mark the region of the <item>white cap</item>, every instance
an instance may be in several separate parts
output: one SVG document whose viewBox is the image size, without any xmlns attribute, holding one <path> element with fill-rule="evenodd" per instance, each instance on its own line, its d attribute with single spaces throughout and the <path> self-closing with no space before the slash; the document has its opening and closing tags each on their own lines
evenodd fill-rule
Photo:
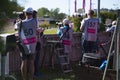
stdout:
<svg viewBox="0 0 120 80">
<path fill-rule="evenodd" d="M 68 18 L 66 18 L 63 20 L 63 24 L 69 24 L 70 22 Z"/>
<path fill-rule="evenodd" d="M 116 25 L 117 21 L 113 21 L 112 24 L 112 25 Z"/>
<path fill-rule="evenodd" d="M 30 7 L 25 9 L 22 11 L 29 13 L 33 13 L 34 9 L 33 11 L 33 8 Z"/>
</svg>

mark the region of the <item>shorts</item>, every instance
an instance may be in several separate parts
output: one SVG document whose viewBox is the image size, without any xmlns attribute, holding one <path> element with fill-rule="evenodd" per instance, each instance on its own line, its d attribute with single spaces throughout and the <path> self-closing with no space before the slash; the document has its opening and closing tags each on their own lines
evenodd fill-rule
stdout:
<svg viewBox="0 0 120 80">
<path fill-rule="evenodd" d="M 35 54 L 30 54 L 20 53 L 21 59 L 24 60 L 34 60 Z"/>
<path fill-rule="evenodd" d="M 23 61 L 24 60 L 34 60 L 35 53 L 34 55 L 34 53 L 30 54 L 26 54 L 23 47 L 19 41 L 18 40 L 17 44 L 19 48 L 21 53 L 20 54 L 20 55 Z"/>
</svg>

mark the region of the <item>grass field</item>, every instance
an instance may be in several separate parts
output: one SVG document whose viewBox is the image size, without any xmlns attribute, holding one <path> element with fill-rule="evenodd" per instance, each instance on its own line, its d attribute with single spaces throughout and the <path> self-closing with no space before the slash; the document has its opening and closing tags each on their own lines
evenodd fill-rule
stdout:
<svg viewBox="0 0 120 80">
<path fill-rule="evenodd" d="M 44 34 L 57 34 L 57 29 L 53 28 L 55 29 L 46 29 L 44 32 Z"/>
<path fill-rule="evenodd" d="M 51 29 L 48 29 L 44 30 L 44 34 L 57 34 L 57 29 L 55 28 Z M 12 29 L 11 29 L 9 30 L 2 31 L 2 33 L 11 33 L 9 34 L 13 33 L 17 32 Z"/>
</svg>

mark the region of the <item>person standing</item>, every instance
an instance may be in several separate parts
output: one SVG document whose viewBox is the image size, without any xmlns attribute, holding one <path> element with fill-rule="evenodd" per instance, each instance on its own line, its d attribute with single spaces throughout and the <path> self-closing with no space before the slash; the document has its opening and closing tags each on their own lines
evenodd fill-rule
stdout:
<svg viewBox="0 0 120 80">
<path fill-rule="evenodd" d="M 63 21 L 63 27 L 60 27 L 60 28 L 57 33 L 60 38 L 60 41 L 61 39 L 63 46 L 64 44 L 64 49 L 65 55 L 66 53 L 69 57 L 72 50 L 72 45 L 73 35 L 73 31 L 71 27 L 69 26 L 70 22 L 71 21 L 67 18 L 66 17 Z"/>
<path fill-rule="evenodd" d="M 36 50 L 34 62 L 34 77 L 40 77 L 41 75 L 39 71 L 40 65 L 39 66 L 40 60 L 40 52 L 42 44 L 42 40 L 41 42 L 42 39 L 41 39 L 43 36 L 44 29 L 39 27 L 39 24 L 37 15 L 37 11 L 34 10 L 33 13 L 33 18 L 36 19 L 36 23 L 38 28 L 39 28 L 39 32 L 37 32 L 37 41 Z"/>
<path fill-rule="evenodd" d="M 38 30 L 36 24 L 37 26 L 36 21 L 33 17 L 33 12 L 34 10 L 30 7 L 28 8 L 27 8 L 23 10 L 25 13 L 26 19 L 21 21 L 18 23 L 17 22 L 18 29 L 18 33 L 19 39 L 23 48 L 23 51 L 20 51 L 23 53 L 20 53 L 22 59 L 21 68 L 21 73 L 23 80 L 33 80 L 34 70 L 34 59 L 36 46 L 37 40 L 37 36 L 36 34 Z"/>
<path fill-rule="evenodd" d="M 97 36 L 97 35 L 99 27 L 99 19 L 95 18 L 93 18 L 94 12 L 93 10 L 89 10 L 87 14 L 87 18 L 84 18 L 81 23 L 80 30 L 81 32 L 82 30 L 82 41 L 83 53 L 95 53 L 96 52 L 95 48 L 96 50 Z"/>
<path fill-rule="evenodd" d="M 112 26 L 106 30 L 106 32 L 110 32 L 113 33 L 116 27 L 117 23 L 117 21 L 115 19 L 112 23 Z"/>
</svg>

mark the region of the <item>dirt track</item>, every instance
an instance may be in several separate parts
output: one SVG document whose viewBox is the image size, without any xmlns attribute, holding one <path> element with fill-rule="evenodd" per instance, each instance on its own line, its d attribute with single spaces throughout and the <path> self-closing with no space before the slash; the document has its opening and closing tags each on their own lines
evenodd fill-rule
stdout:
<svg viewBox="0 0 120 80">
<path fill-rule="evenodd" d="M 79 66 L 75 66 L 74 68 L 74 72 L 76 76 L 77 77 L 78 77 L 82 80 L 102 80 L 103 75 L 103 71 L 97 68 L 93 67 L 85 67 L 81 66 L 83 67 Z M 106 76 L 105 80 L 116 80 L 116 71 L 112 70 L 107 70 Z"/>
</svg>

